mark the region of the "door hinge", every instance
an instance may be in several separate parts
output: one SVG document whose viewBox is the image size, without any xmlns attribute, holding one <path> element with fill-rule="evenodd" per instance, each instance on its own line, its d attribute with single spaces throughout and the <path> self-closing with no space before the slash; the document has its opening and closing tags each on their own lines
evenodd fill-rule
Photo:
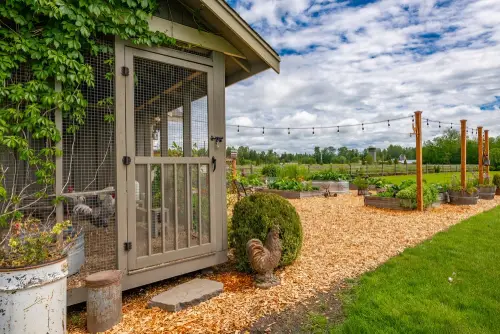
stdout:
<svg viewBox="0 0 500 334">
<path fill-rule="evenodd" d="M 129 74 L 129 68 L 125 66 L 121 67 L 121 74 L 124 76 L 128 76 Z"/>
<path fill-rule="evenodd" d="M 128 166 L 129 165 L 131 164 L 131 157 L 129 156 L 123 156 L 122 160 L 123 164 Z"/>
<path fill-rule="evenodd" d="M 124 242 L 124 250 L 126 251 L 130 251 L 132 248 L 132 242 L 128 241 L 126 242 Z"/>
</svg>

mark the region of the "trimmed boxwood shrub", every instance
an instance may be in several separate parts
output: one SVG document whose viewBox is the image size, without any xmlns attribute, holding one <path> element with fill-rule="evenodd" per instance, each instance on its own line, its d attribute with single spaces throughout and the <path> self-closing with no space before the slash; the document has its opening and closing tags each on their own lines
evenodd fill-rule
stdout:
<svg viewBox="0 0 500 334">
<path fill-rule="evenodd" d="M 231 245 L 235 250 L 235 255 L 238 270 L 250 272 L 251 268 L 247 258 L 246 249 L 247 242 L 252 238 L 256 238 L 264 242 L 271 227 L 278 224 L 280 231 L 280 237 L 283 248 L 280 266 L 289 265 L 298 257 L 302 245 L 303 235 L 300 219 L 294 207 L 285 199 L 278 195 L 270 193 L 255 193 L 240 200 L 234 207 L 232 221 L 232 230 L 229 237 Z"/>
</svg>

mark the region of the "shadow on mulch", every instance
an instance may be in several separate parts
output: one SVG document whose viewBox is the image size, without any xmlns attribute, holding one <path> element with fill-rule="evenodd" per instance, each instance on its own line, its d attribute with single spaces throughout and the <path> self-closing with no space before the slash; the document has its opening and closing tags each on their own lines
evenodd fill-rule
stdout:
<svg viewBox="0 0 500 334">
<path fill-rule="evenodd" d="M 274 314 L 261 318 L 250 327 L 240 332 L 245 333 L 250 333 L 254 334 L 263 333 L 276 333 L 280 334 L 297 333 L 317 333 L 319 328 L 315 328 L 317 321 L 326 321 L 329 326 L 341 323 L 344 318 L 342 307 L 342 303 L 339 296 L 346 287 L 346 284 L 340 284 L 326 292 L 320 293 L 315 296 L 308 299 L 305 302 L 287 309 L 280 313 Z"/>
</svg>

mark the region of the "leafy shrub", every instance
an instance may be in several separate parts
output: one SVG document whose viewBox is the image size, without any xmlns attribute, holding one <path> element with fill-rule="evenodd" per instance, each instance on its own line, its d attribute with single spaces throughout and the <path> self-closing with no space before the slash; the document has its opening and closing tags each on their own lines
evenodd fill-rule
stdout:
<svg viewBox="0 0 500 334">
<path fill-rule="evenodd" d="M 434 173 L 440 173 L 441 169 L 442 168 L 438 165 L 436 166 L 434 166 Z"/>
<path fill-rule="evenodd" d="M 238 179 L 241 184 L 246 187 L 251 186 L 260 186 L 264 184 L 262 182 L 257 175 L 253 174 L 246 177 L 244 176 L 239 176 L 239 178 Z"/>
<path fill-rule="evenodd" d="M 413 184 L 403 189 L 396 194 L 396 198 L 408 200 L 408 203 L 402 203 L 403 206 L 411 208 L 416 208 L 417 202 L 417 184 Z M 423 191 L 424 207 L 428 207 L 438 199 L 438 192 L 435 187 L 432 187 L 423 183 Z"/>
<path fill-rule="evenodd" d="M 304 180 L 307 176 L 309 173 L 308 169 L 304 166 L 296 164 L 288 164 L 283 166 L 284 167 L 279 170 L 278 176 L 281 178 L 287 178 L 299 180 Z"/>
<path fill-rule="evenodd" d="M 307 191 L 318 190 L 319 188 L 317 187 L 313 187 L 311 183 L 309 182 L 303 182 L 293 179 L 285 178 L 275 181 L 267 186 L 271 189 L 281 190 L 302 191 Z"/>
<path fill-rule="evenodd" d="M 256 238 L 264 242 L 271 227 L 277 225 L 280 229 L 280 237 L 283 248 L 280 266 L 291 264 L 298 256 L 302 245 L 303 235 L 300 219 L 295 209 L 287 200 L 276 194 L 264 193 L 255 193 L 240 200 L 234 207 L 232 221 L 232 232 L 230 236 L 231 245 L 235 248 L 235 256 L 237 263 L 237 269 L 244 271 L 251 271 L 246 252 L 246 244 L 251 238 Z"/>
<path fill-rule="evenodd" d="M 267 165 L 263 167 L 261 173 L 263 176 L 272 177 L 277 177 L 279 172 L 280 168 L 278 165 L 270 164 L 272 165 Z"/>
<path fill-rule="evenodd" d="M 364 190 L 368 189 L 369 184 L 367 180 L 367 179 L 359 176 L 354 179 L 353 184 L 360 190 Z"/>
<path fill-rule="evenodd" d="M 495 174 L 492 181 L 493 184 L 500 188 L 500 174 Z"/>
<path fill-rule="evenodd" d="M 384 179 L 369 177 L 367 180 L 369 184 L 369 185 L 373 185 L 377 188 L 382 188 L 387 185 L 387 181 L 384 180 Z"/>
<path fill-rule="evenodd" d="M 312 174 L 309 178 L 310 180 L 314 180 L 333 181 L 344 181 L 349 179 L 350 178 L 346 175 L 335 171 L 322 171 Z"/>
</svg>

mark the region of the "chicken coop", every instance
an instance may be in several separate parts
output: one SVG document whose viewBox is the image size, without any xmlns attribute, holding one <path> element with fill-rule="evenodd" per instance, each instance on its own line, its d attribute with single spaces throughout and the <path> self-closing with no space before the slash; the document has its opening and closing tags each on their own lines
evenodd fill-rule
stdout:
<svg viewBox="0 0 500 334">
<path fill-rule="evenodd" d="M 22 198 L 28 205 L 20 205 L 25 214 L 53 221 L 72 220 L 72 229 L 64 232 L 78 236 L 69 252 L 68 305 L 85 301 L 84 277 L 94 272 L 113 269 L 121 269 L 123 290 L 132 288 L 222 263 L 227 260 L 226 189 L 225 180 L 225 87 L 270 68 L 279 73 L 280 56 L 223 0 L 191 0 L 181 1 L 160 1 L 157 12 L 150 21 L 150 29 L 174 37 L 179 44 L 174 47 L 151 47 L 136 45 L 115 36 L 103 36 L 97 41 L 110 51 L 94 56 L 86 55 L 86 62 L 92 66 L 95 78 L 94 87 L 82 87 L 87 103 L 85 123 L 76 131 L 71 131 L 74 124 L 56 111 L 53 119 L 62 132 L 62 157 L 56 157 L 55 187 L 46 190 L 49 195 L 65 197 L 63 201 L 53 205 L 50 198 Z M 36 188 L 34 171 L 3 147 L 0 154 L 5 186 Z M 15 82 L 30 81 L 29 69 L 19 69 L 10 79 Z M 32 145 L 43 147 L 45 143 L 32 139 Z"/>
</svg>

